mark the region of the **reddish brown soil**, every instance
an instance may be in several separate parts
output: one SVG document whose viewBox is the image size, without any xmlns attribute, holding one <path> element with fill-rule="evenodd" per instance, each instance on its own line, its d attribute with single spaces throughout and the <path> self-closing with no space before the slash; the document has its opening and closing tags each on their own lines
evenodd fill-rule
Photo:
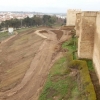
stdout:
<svg viewBox="0 0 100 100">
<path fill-rule="evenodd" d="M 61 31 L 57 30 L 52 30 L 48 28 L 44 29 L 42 28 L 38 28 L 43 30 L 38 31 L 40 35 L 41 33 L 43 34 L 38 36 L 38 35 L 34 33 L 34 30 L 29 30 L 23 33 L 23 32 L 4 41 L 0 44 L 0 100 L 38 100 L 38 97 L 45 82 L 48 74 L 51 67 L 57 59 L 58 59 L 63 55 L 63 51 L 61 52 L 59 43 L 60 44 L 69 38 L 71 37 L 68 34 L 71 32 L 66 30 Z M 91 72 L 90 74 L 95 87 L 95 91 L 97 92 L 97 100 L 100 100 L 100 87 L 98 83 L 98 80 L 95 74 L 96 73 Z M 43 38 L 42 35 L 44 35 L 48 38 Z"/>
<path fill-rule="evenodd" d="M 50 30 L 56 34 L 58 39 L 60 39 L 62 37 L 63 33 L 63 31 L 59 30 Z"/>
<path fill-rule="evenodd" d="M 64 30 L 72 30 L 76 27 L 74 26 L 63 26 L 59 29 Z"/>
<path fill-rule="evenodd" d="M 41 33 L 49 33 L 45 30 L 41 30 L 43 31 L 38 31 Z"/>
<path fill-rule="evenodd" d="M 59 51 L 60 47 L 59 45 L 60 41 L 62 42 L 68 39 L 69 37 L 67 30 L 64 34 L 63 34 L 61 39 L 58 42 L 58 38 L 55 33 L 47 29 L 46 28 L 47 33 L 43 34 L 44 35 L 48 37 L 46 38 L 41 37 L 41 35 L 38 35 L 34 33 L 34 30 L 31 30 L 24 33 L 19 34 L 11 39 L 0 45 L 0 100 L 38 100 L 38 97 L 40 92 L 43 87 L 45 81 L 51 67 L 56 60 L 62 56 L 62 52 Z M 40 32 L 39 34 L 41 34 Z"/>
</svg>

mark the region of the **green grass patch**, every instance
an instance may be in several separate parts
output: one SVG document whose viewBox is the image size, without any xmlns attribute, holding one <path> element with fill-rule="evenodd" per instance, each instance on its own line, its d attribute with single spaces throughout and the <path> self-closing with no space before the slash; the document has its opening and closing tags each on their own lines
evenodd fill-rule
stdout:
<svg viewBox="0 0 100 100">
<path fill-rule="evenodd" d="M 71 54 L 72 52 L 73 58 L 73 59 L 77 59 L 77 49 L 78 39 L 76 37 L 72 37 L 71 39 L 63 43 L 62 46 L 63 49 L 67 49 Z M 88 68 L 91 72 L 92 71 L 94 70 L 93 65 L 93 64 L 92 60 L 88 59 L 81 59 L 84 60 L 87 62 Z"/>
<path fill-rule="evenodd" d="M 62 46 L 63 49 L 67 49 L 71 54 L 72 52 L 73 58 L 74 59 L 78 58 L 77 57 L 76 55 L 77 49 L 77 41 L 78 41 L 76 37 L 72 37 L 71 39 L 63 43 Z"/>
<path fill-rule="evenodd" d="M 69 54 L 68 54 L 64 57 L 63 57 L 56 62 L 53 66 L 49 73 L 48 78 L 45 85 L 39 98 L 39 100 L 96 100 L 96 97 L 93 85 L 91 81 L 91 78 L 90 78 L 88 69 L 86 61 L 80 60 L 73 60 L 70 54 Z M 75 76 L 71 75 L 72 72 L 74 72 L 70 69 L 77 70 L 78 72 Z M 70 55 L 70 64 L 67 64 L 69 56 Z"/>
<path fill-rule="evenodd" d="M 89 71 L 94 71 L 93 62 L 92 60 L 85 60 L 87 63 Z"/>
<path fill-rule="evenodd" d="M 64 58 L 59 59 L 54 65 L 51 70 L 45 85 L 41 94 L 39 98 L 39 100 L 68 100 L 72 97 L 78 96 L 80 94 L 78 88 L 77 83 L 74 77 L 68 75 L 70 74 L 66 72 L 69 70 L 67 70 L 66 65 L 66 57 L 62 57 Z"/>
<path fill-rule="evenodd" d="M 39 100 L 96 100 L 96 96 L 93 84 L 92 83 L 89 73 L 89 70 L 93 70 L 93 65 L 91 60 L 77 60 L 77 42 L 78 42 L 77 38 L 73 36 L 70 40 L 67 41 L 62 44 L 62 49 L 67 49 L 68 51 L 64 57 L 60 59 L 55 63 L 51 69 L 51 70 L 46 83 L 41 94 L 39 98 Z"/>
<path fill-rule="evenodd" d="M 78 69 L 80 76 L 80 81 L 79 79 L 80 87 L 80 91 L 82 99 L 83 100 L 96 100 L 96 96 L 93 84 L 92 83 L 89 73 L 88 66 L 87 67 L 87 62 L 83 60 L 73 60 L 70 64 L 70 66 L 69 67 L 74 69 Z"/>
<path fill-rule="evenodd" d="M 30 28 L 26 27 L 28 28 L 24 28 L 16 30 L 18 33 L 19 33 L 30 30 L 31 29 L 32 29 L 36 27 L 28 27 Z"/>
<path fill-rule="evenodd" d="M 91 71 L 96 71 L 94 70 L 93 61 L 90 59 L 79 59 L 87 62 L 88 70 Z"/>
<path fill-rule="evenodd" d="M 0 41 L 4 40 L 13 35 L 15 34 L 9 34 L 8 31 L 6 32 L 0 32 Z M 18 32 L 19 33 L 27 31 L 31 29 L 35 28 L 37 27 L 32 27 L 28 28 L 24 28 L 15 30 L 14 32 Z"/>
<path fill-rule="evenodd" d="M 73 56 L 73 60 L 70 59 L 71 60 L 67 62 L 69 62 L 68 66 L 71 68 L 79 70 L 80 74 L 80 77 L 81 81 L 80 82 L 81 86 L 80 91 L 82 99 L 83 100 L 96 100 L 96 95 L 94 89 L 94 87 L 91 80 L 89 73 L 89 71 L 93 71 L 94 70 L 93 65 L 93 64 L 92 60 L 86 59 L 77 60 L 77 53 L 76 55 L 77 51 L 76 53 L 77 49 L 77 42 L 78 42 L 76 37 L 72 37 L 71 39 L 62 44 L 62 48 L 67 49 L 69 52 L 71 57 L 72 56 Z M 69 54 L 68 57 L 69 58 Z"/>
<path fill-rule="evenodd" d="M 10 35 L 9 36 L 8 32 L 0 32 L 0 41 L 1 41 L 9 37 Z"/>
<path fill-rule="evenodd" d="M 76 49 L 75 40 L 76 39 L 72 38 L 70 40 L 65 42 L 62 44 L 62 48 L 69 50 L 70 52 L 74 52 Z"/>
</svg>

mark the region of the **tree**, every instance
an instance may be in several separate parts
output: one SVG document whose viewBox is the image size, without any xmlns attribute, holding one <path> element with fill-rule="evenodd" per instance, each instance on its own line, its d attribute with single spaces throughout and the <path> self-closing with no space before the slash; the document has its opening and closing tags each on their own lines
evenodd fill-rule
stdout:
<svg viewBox="0 0 100 100">
<path fill-rule="evenodd" d="M 0 32 L 2 29 L 2 27 L 0 23 Z"/>
<path fill-rule="evenodd" d="M 28 17 L 23 20 L 24 25 L 28 27 L 32 25 L 31 18 Z"/>
<path fill-rule="evenodd" d="M 50 21 L 51 16 L 47 15 L 44 15 L 43 17 L 43 21 L 44 25 L 48 26 L 48 25 Z"/>
<path fill-rule="evenodd" d="M 41 25 L 52 26 L 54 24 L 59 24 L 57 25 L 62 24 L 64 24 L 64 19 L 59 18 L 55 16 L 45 15 L 42 16 L 44 17 L 37 16 L 35 15 L 34 17 L 30 18 L 29 17 L 22 19 L 18 20 L 20 19 L 13 19 L 4 21 L 0 24 L 0 26 L 1 24 L 0 29 L 6 28 L 7 30 L 8 27 L 12 27 L 16 28 L 25 27 L 36 26 L 34 25 L 38 26 Z"/>
<path fill-rule="evenodd" d="M 56 22 L 56 16 L 51 16 L 51 18 L 49 20 L 50 23 L 53 24 Z"/>
<path fill-rule="evenodd" d="M 43 22 L 42 18 L 34 16 L 33 18 L 34 20 L 34 24 L 39 26 L 40 25 L 44 24 L 43 23 Z"/>
</svg>

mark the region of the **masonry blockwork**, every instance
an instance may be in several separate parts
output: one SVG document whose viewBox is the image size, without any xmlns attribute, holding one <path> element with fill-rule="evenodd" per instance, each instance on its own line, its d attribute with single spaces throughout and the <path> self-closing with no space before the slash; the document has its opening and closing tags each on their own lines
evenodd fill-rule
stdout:
<svg viewBox="0 0 100 100">
<path fill-rule="evenodd" d="M 99 79 L 99 84 L 100 82 L 100 12 L 88 11 L 80 12 L 76 12 L 76 14 L 74 13 L 76 17 L 75 17 L 74 17 L 72 12 L 72 11 L 70 12 L 70 9 L 69 11 L 70 13 L 67 13 L 70 15 L 66 16 L 68 17 L 67 20 L 68 23 L 66 24 L 68 25 L 72 24 L 75 25 L 76 32 L 76 36 L 80 37 L 78 39 L 78 57 L 81 58 L 92 59 L 94 64 L 94 67 L 96 71 L 97 75 Z M 72 18 L 69 16 L 73 16 Z M 76 20 L 74 21 L 72 20 Z"/>
</svg>

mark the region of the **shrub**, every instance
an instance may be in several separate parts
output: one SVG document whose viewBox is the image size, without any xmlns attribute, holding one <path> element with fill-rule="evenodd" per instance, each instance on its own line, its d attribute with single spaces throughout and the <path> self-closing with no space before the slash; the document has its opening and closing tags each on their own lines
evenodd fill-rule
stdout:
<svg viewBox="0 0 100 100">
<path fill-rule="evenodd" d="M 80 74 L 81 84 L 81 89 L 82 91 L 80 92 L 84 93 L 85 96 L 87 96 L 88 100 L 96 100 L 96 96 L 95 92 L 94 87 L 91 80 L 88 69 L 87 62 L 82 60 L 73 60 L 72 62 L 71 60 L 69 67 L 74 69 L 78 69 Z"/>
</svg>

